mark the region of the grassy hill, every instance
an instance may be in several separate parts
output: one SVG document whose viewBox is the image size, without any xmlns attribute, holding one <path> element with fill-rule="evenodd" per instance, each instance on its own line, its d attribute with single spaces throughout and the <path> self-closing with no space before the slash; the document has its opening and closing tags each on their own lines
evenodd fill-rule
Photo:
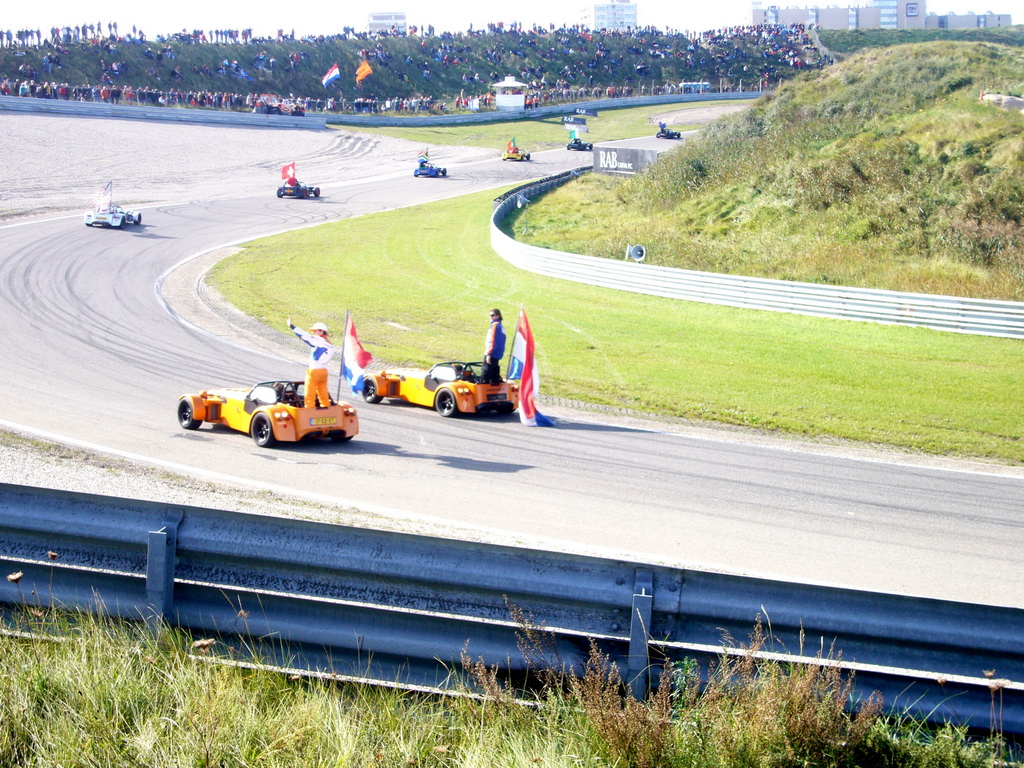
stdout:
<svg viewBox="0 0 1024 768">
<path fill-rule="evenodd" d="M 717 123 L 628 182 L 594 175 L 552 194 L 520 213 L 514 225 L 518 237 L 542 246 L 620 259 L 624 243 L 643 242 L 653 263 L 701 270 L 919 292 L 1024 300 L 1024 115 L 979 102 L 979 91 L 1010 92 L 1024 88 L 1024 50 L 986 43 L 936 42 L 867 50 L 836 66 L 798 78 L 735 117 Z"/>
<path fill-rule="evenodd" d="M 1024 45 L 1024 25 L 1016 25 L 1008 27 L 948 30 L 934 29 L 906 30 L 819 30 L 818 35 L 821 42 L 833 55 L 841 57 L 868 48 L 888 47 L 894 45 L 940 41 L 965 42 L 988 42 L 1019 47 Z"/>
</svg>

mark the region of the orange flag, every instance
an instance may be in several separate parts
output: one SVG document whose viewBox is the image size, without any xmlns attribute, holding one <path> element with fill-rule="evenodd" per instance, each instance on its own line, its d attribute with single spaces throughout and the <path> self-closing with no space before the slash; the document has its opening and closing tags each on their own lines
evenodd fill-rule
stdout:
<svg viewBox="0 0 1024 768">
<path fill-rule="evenodd" d="M 367 61 L 363 60 L 356 71 L 356 83 L 359 83 L 374 72 Z"/>
</svg>

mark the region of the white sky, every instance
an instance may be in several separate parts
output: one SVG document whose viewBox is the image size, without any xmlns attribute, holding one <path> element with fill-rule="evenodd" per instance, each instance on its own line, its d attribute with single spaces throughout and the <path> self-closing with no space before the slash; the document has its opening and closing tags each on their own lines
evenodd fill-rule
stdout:
<svg viewBox="0 0 1024 768">
<path fill-rule="evenodd" d="M 234 0 L 150 0 L 141 3 L 125 2 L 90 4 L 74 0 L 52 0 L 44 3 L 8 2 L 0 14 L 0 29 L 41 29 L 45 35 L 52 26 L 102 22 L 103 27 L 115 20 L 121 33 L 135 26 L 151 37 L 183 29 L 252 28 L 256 36 L 275 35 L 279 28 L 298 34 L 334 34 L 348 26 L 365 31 L 369 12 L 406 11 L 408 23 L 423 26 L 433 24 L 436 32 L 466 30 L 471 22 L 476 30 L 497 21 L 548 24 L 577 23 L 586 0 L 553 1 L 549 0 L 514 0 L 508 4 L 471 0 L 372 0 L 366 5 L 354 2 L 335 3 L 312 0 L 238 2 Z M 751 0 L 637 0 L 639 25 L 694 31 L 751 23 Z M 1010 13 L 1019 0 L 992 0 L 981 9 L 953 0 L 929 2 L 928 12 L 983 12 Z M 763 0 L 763 6 L 802 7 L 817 5 L 864 5 L 868 1 L 830 0 L 826 2 L 801 2 L 797 0 Z"/>
</svg>

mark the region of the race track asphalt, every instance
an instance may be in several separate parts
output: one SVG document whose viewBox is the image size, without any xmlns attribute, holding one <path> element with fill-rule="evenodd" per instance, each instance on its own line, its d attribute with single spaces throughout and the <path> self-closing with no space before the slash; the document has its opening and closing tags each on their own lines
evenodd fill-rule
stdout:
<svg viewBox="0 0 1024 768">
<path fill-rule="evenodd" d="M 257 343 L 190 321 L 163 289 L 168 278 L 198 263 L 194 257 L 266 234 L 507 184 L 580 164 L 577 152 L 535 153 L 531 165 L 470 157 L 449 165 L 449 178 L 412 183 L 407 156 L 388 144 L 368 150 L 377 173 L 352 180 L 315 178 L 325 196 L 318 201 L 279 200 L 264 189 L 223 189 L 207 198 L 144 207 L 144 225 L 121 232 L 84 228 L 80 213 L 0 225 L 0 324 L 3 330 L 0 387 L 0 424 L 99 448 L 195 475 L 336 501 L 393 516 L 440 521 L 455 536 L 470 527 L 507 543 L 601 553 L 694 567 L 1024 608 L 1024 570 L 1019 567 L 1024 535 L 1024 474 L 1015 468 L 940 461 L 831 446 L 817 446 L 729 430 L 688 430 L 569 411 L 559 412 L 557 429 L 524 429 L 516 416 L 444 420 L 432 411 L 399 404 L 359 405 L 361 432 L 352 442 L 301 444 L 278 450 L 259 450 L 247 436 L 207 426 L 193 433 L 179 429 L 174 411 L 178 395 L 208 386 L 302 375 L 302 350 Z"/>
</svg>

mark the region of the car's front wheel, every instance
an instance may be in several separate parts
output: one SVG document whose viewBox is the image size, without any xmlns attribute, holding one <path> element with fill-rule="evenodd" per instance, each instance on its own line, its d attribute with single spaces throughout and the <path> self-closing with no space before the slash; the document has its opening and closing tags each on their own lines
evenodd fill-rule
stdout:
<svg viewBox="0 0 1024 768">
<path fill-rule="evenodd" d="M 447 389 L 442 389 L 437 394 L 435 401 L 435 410 L 443 417 L 452 417 L 459 413 L 457 406 L 456 399 L 453 393 Z"/>
<path fill-rule="evenodd" d="M 251 436 L 258 447 L 273 447 L 277 442 L 269 416 L 265 413 L 259 413 L 253 419 L 250 430 Z"/>
<path fill-rule="evenodd" d="M 363 386 L 363 398 L 365 402 L 372 404 L 380 403 L 382 401 L 383 397 L 378 394 L 375 380 L 371 378 L 365 378 Z"/>
<path fill-rule="evenodd" d="M 179 423 L 182 428 L 188 430 L 193 430 L 198 429 L 202 422 L 194 418 L 194 413 L 191 401 L 187 397 L 179 401 L 177 413 Z"/>
<path fill-rule="evenodd" d="M 320 188 L 318 187 L 314 189 L 314 195 L 315 199 L 320 197 Z"/>
</svg>

